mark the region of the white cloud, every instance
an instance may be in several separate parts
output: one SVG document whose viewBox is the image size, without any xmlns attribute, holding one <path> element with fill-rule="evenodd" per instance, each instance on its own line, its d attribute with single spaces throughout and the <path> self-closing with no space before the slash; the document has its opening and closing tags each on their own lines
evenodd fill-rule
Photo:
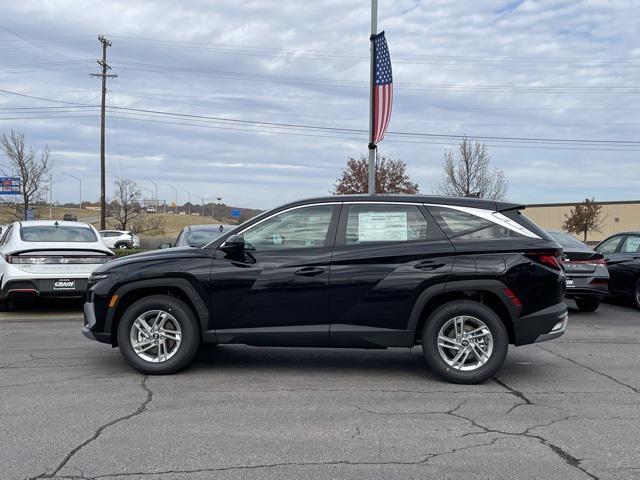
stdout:
<svg viewBox="0 0 640 480">
<path fill-rule="evenodd" d="M 121 1 L 103 2 L 53 0 L 14 2 L 3 7 L 3 16 L 18 35 L 35 40 L 35 46 L 0 30 L 0 56 L 3 65 L 26 65 L 0 68 L 0 88 L 64 101 L 98 104 L 100 81 L 87 75 L 97 70 L 98 32 L 111 38 L 110 60 L 119 77 L 109 81 L 109 104 L 135 108 L 254 121 L 364 129 L 368 126 L 368 3 L 357 0 L 297 1 Z M 636 86 L 640 65 L 636 2 L 568 2 L 559 0 L 466 2 L 402 0 L 379 2 L 379 27 L 387 31 L 396 85 L 391 130 L 445 134 L 550 138 L 635 139 L 640 117 L 639 92 L 619 93 L 607 87 Z M 147 183 L 150 177 L 162 185 L 172 182 L 201 195 L 213 189 L 231 204 L 266 207 L 300 197 L 327 194 L 348 157 L 366 153 L 366 134 L 349 135 L 287 130 L 291 135 L 276 134 L 280 129 L 187 118 L 149 116 L 120 112 L 108 115 L 108 168 Z M 511 198 L 524 202 L 579 200 L 589 195 L 602 199 L 635 198 L 640 177 L 637 165 L 638 152 L 508 148 L 487 140 L 494 164 L 504 170 L 511 183 Z M 92 117 L 2 120 L 29 115 L 5 108 L 57 106 L 53 103 L 0 94 L 0 130 L 23 129 L 34 146 L 50 145 L 59 172 L 81 169 L 87 190 L 98 196 L 98 111 L 89 112 Z M 379 146 L 381 153 L 405 160 L 413 177 L 427 194 L 438 181 L 444 147 L 455 148 L 456 139 L 403 143 L 390 138 Z M 75 199 L 75 184 L 60 174 L 56 194 L 63 200 Z M 567 91 L 549 90 L 564 85 Z"/>
</svg>

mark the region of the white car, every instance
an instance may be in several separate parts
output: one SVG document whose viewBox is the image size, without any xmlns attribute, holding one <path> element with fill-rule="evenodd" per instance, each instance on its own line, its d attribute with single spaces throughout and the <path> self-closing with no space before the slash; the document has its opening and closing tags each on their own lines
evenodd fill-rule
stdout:
<svg viewBox="0 0 640 480">
<path fill-rule="evenodd" d="M 140 245 L 140 240 L 138 236 L 133 234 L 129 231 L 117 230 L 101 230 L 99 232 L 108 248 L 119 249 L 138 248 Z"/>
<path fill-rule="evenodd" d="M 0 238 L 0 307 L 9 307 L 12 299 L 39 296 L 54 296 L 69 297 L 85 295 L 89 275 L 97 267 L 114 258 L 113 252 L 107 247 L 95 228 L 83 222 L 52 221 L 29 221 L 15 222 L 7 226 Z"/>
</svg>

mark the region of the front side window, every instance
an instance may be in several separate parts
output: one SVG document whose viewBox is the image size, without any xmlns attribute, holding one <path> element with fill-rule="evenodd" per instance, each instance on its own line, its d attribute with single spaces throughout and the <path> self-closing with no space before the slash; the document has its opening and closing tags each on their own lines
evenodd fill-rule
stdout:
<svg viewBox="0 0 640 480">
<path fill-rule="evenodd" d="M 299 208 L 283 212 L 272 217 L 247 230 L 243 234 L 245 242 L 245 248 L 249 250 L 266 251 L 311 248 L 324 247 L 327 243 L 327 238 L 334 209 L 334 205 L 320 205 Z"/>
<path fill-rule="evenodd" d="M 85 227 L 73 226 L 39 225 L 37 226 L 22 226 L 20 232 L 22 240 L 28 242 L 95 242 L 98 240 L 96 235 L 92 229 Z"/>
<path fill-rule="evenodd" d="M 622 253 L 640 253 L 640 236 L 629 235 L 625 240 L 620 251 Z"/>
<path fill-rule="evenodd" d="M 522 226 L 516 224 L 512 229 L 505 226 L 474 214 L 452 208 L 429 206 L 428 208 L 438 224 L 449 238 L 459 240 L 489 240 L 521 237 L 525 236 L 514 229 L 518 228 L 522 229 Z"/>
<path fill-rule="evenodd" d="M 427 240 L 427 221 L 417 206 L 413 205 L 385 204 L 373 204 L 369 205 L 350 205 L 347 219 L 345 245 L 356 245 L 365 243 L 382 242 L 422 241 Z"/>
<path fill-rule="evenodd" d="M 615 252 L 623 237 L 621 236 L 616 236 L 606 240 L 598 246 L 596 248 L 597 251 L 604 254 L 611 254 Z"/>
</svg>

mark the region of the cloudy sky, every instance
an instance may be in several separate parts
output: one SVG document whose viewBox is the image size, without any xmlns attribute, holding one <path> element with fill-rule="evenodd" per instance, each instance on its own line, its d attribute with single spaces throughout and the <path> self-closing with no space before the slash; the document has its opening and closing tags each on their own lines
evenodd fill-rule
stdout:
<svg viewBox="0 0 640 480">
<path fill-rule="evenodd" d="M 33 147 L 49 144 L 54 162 L 54 200 L 76 201 L 78 184 L 69 174 L 83 177 L 84 199 L 98 199 L 100 81 L 88 75 L 97 71 L 98 33 L 110 38 L 109 61 L 118 77 L 108 81 L 107 166 L 110 182 L 117 175 L 136 179 L 148 197 L 157 182 L 160 197 L 172 202 L 177 187 L 181 204 L 190 190 L 194 203 L 204 197 L 222 197 L 227 204 L 265 209 L 293 199 L 328 193 L 347 158 L 367 153 L 369 6 L 368 0 L 262 1 L 117 1 L 3 1 L 0 27 L 0 131 L 22 130 Z M 461 134 L 486 138 L 493 164 L 504 171 L 510 183 L 509 199 L 531 203 L 581 200 L 589 195 L 601 200 L 640 199 L 640 83 L 639 1 L 508 1 L 379 0 L 379 29 L 386 31 L 394 69 L 395 103 L 388 136 L 380 145 L 380 153 L 407 161 L 409 173 L 424 193 L 431 193 L 440 181 L 443 151 L 455 147 Z"/>
</svg>

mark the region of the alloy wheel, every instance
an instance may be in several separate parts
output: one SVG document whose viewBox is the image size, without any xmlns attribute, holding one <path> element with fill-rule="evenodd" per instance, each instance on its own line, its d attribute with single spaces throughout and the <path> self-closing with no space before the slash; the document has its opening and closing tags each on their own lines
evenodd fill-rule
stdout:
<svg viewBox="0 0 640 480">
<path fill-rule="evenodd" d="M 182 332 L 179 324 L 175 317 L 168 312 L 161 310 L 150 310 L 139 315 L 131 326 L 130 335 L 131 344 L 135 353 L 142 359 L 148 362 L 155 363 L 162 363 L 167 361 L 175 355 L 180 347 L 182 339 Z"/>
<path fill-rule="evenodd" d="M 440 329 L 437 342 L 439 354 L 446 364 L 454 369 L 462 371 L 473 371 L 485 365 L 492 355 L 494 343 L 493 335 L 487 325 L 478 318 L 471 316 L 462 315 L 449 319 Z"/>
</svg>

